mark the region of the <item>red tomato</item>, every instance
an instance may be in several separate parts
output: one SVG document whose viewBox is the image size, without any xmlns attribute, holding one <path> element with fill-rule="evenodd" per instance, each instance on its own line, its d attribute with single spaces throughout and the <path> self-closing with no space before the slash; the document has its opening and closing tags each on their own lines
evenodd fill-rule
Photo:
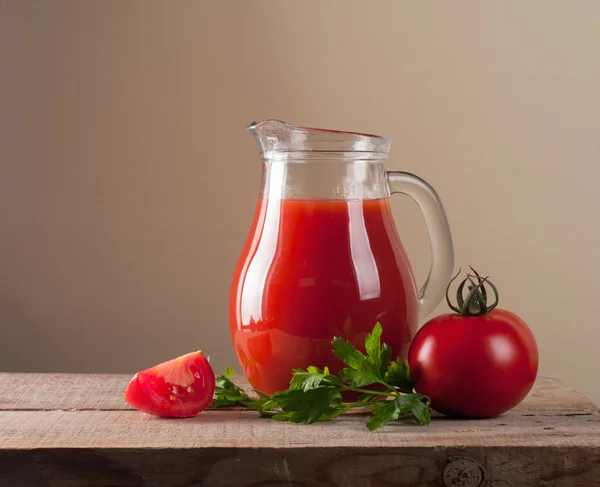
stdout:
<svg viewBox="0 0 600 487">
<path fill-rule="evenodd" d="M 215 375 L 208 361 L 202 352 L 193 352 L 137 373 L 131 380 L 125 395 L 125 400 L 136 409 L 149 414 L 165 417 L 187 417 L 194 416 L 208 407 L 212 403 L 215 386 Z"/>
<path fill-rule="evenodd" d="M 538 351 L 534 336 L 524 321 L 512 312 L 495 308 L 489 313 L 479 316 L 462 316 L 458 314 L 447 314 L 436 317 L 424 325 L 415 336 L 409 349 L 408 360 L 416 391 L 431 397 L 431 407 L 438 412 L 448 415 L 483 418 L 496 416 L 514 407 L 525 398 L 534 383 L 538 368 Z"/>
</svg>

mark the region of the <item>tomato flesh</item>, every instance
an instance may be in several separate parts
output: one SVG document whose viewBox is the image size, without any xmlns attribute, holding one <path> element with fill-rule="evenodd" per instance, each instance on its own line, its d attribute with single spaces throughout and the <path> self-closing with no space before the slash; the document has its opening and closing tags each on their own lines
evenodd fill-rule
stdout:
<svg viewBox="0 0 600 487">
<path fill-rule="evenodd" d="M 515 314 L 505 310 L 497 309 L 486 315 L 465 317 L 455 314 L 447 314 L 436 317 L 424 325 L 414 337 L 409 350 L 408 360 L 416 391 L 428 395 L 431 399 L 431 408 L 446 415 L 482 418 L 496 416 L 514 407 L 525 398 L 534 383 L 538 368 L 538 349 L 533 335 L 526 323 Z"/>
<path fill-rule="evenodd" d="M 139 372 L 130 381 L 125 396 L 126 402 L 140 411 L 157 416 L 178 418 L 194 416 L 205 409 L 211 404 L 215 388 L 215 375 L 208 361 L 202 352 L 193 352 Z"/>
</svg>

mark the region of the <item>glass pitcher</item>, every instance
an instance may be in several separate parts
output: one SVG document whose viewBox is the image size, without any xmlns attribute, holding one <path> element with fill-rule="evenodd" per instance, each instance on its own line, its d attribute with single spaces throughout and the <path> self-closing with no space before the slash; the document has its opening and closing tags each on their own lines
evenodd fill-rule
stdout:
<svg viewBox="0 0 600 487">
<path fill-rule="evenodd" d="M 383 169 L 391 141 L 381 136 L 294 126 L 277 120 L 251 124 L 248 129 L 258 143 L 263 163 L 262 189 L 249 235 L 234 274 L 230 298 L 230 328 L 236 353 L 246 376 L 253 387 L 270 394 L 288 387 L 292 370 L 309 366 L 328 367 L 336 374 L 343 366 L 332 353 L 331 339 L 340 335 L 364 352 L 364 339 L 378 321 L 383 327 L 382 340 L 392 347 L 392 356 L 405 358 L 420 316 L 426 316 L 442 299 L 453 270 L 453 249 L 449 225 L 439 196 L 425 181 L 411 174 Z M 431 244 L 432 264 L 428 279 L 419 291 L 391 214 L 389 196 L 396 193 L 407 194 L 417 202 L 424 216 Z"/>
</svg>

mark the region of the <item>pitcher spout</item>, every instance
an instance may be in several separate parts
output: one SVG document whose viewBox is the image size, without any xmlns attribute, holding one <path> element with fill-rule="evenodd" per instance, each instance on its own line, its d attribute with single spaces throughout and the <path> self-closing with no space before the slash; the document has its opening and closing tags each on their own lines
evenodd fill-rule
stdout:
<svg viewBox="0 0 600 487">
<path fill-rule="evenodd" d="M 263 155 L 273 152 L 289 152 L 294 145 L 293 139 L 296 135 L 295 126 L 279 120 L 271 119 L 260 122 L 253 122 L 248 126 L 248 130 L 253 136 L 260 150 Z"/>
<path fill-rule="evenodd" d="M 261 122 L 252 122 L 248 127 L 248 131 L 254 136 L 263 157 L 273 152 L 350 152 L 377 153 L 385 157 L 389 151 L 391 140 L 385 137 L 366 133 L 341 131 L 299 126 L 272 119 Z"/>
</svg>

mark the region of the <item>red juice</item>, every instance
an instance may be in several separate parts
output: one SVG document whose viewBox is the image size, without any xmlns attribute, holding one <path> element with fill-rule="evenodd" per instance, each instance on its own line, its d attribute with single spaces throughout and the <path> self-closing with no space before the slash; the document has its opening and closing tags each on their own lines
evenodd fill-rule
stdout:
<svg viewBox="0 0 600 487">
<path fill-rule="evenodd" d="M 332 353 L 331 341 L 334 336 L 342 336 L 363 351 L 364 338 L 378 321 L 383 325 L 383 342 L 391 346 L 394 356 L 406 357 L 408 346 L 416 329 L 418 316 L 417 296 L 411 268 L 395 228 L 387 198 L 364 200 L 321 200 L 263 199 L 259 201 L 250 234 L 235 271 L 230 299 L 230 326 L 236 352 L 245 374 L 254 388 L 270 394 L 288 387 L 292 370 L 313 365 L 321 367 L 328 366 L 337 373 L 343 365 Z"/>
</svg>

